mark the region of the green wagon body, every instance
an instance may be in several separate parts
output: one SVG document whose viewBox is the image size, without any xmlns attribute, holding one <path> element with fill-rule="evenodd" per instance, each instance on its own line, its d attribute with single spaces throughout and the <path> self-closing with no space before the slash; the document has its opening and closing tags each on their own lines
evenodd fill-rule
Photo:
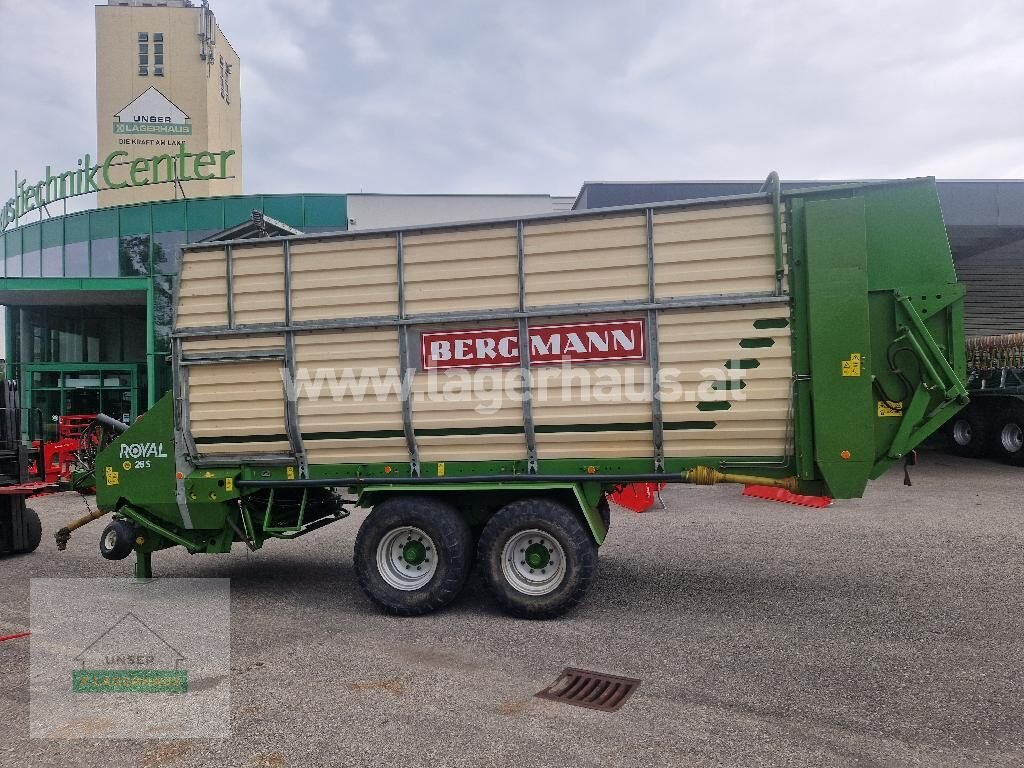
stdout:
<svg viewBox="0 0 1024 768">
<path fill-rule="evenodd" d="M 926 179 L 781 192 L 773 174 L 761 195 L 412 229 L 194 245 L 183 253 L 173 348 L 175 390 L 97 456 L 97 504 L 137 526 L 140 573 L 147 573 L 150 551 L 179 544 L 194 552 L 223 552 L 242 540 L 256 549 L 269 537 L 291 538 L 335 520 L 311 488 L 348 488 L 367 507 L 398 497 L 438 499 L 478 529 L 498 511 L 521 499 L 547 499 L 575 511 L 596 543 L 604 541 L 603 495 L 627 481 L 756 482 L 840 498 L 859 497 L 869 481 L 903 458 L 966 403 L 961 287 L 957 283 L 934 184 Z M 351 383 L 374 369 L 383 383 L 357 398 Z M 469 396 L 443 389 L 454 381 L 469 382 Z M 575 382 L 564 361 L 589 380 L 590 390 Z M 332 371 L 318 398 L 310 385 Z M 471 387 L 488 376 L 493 386 L 483 394 Z M 628 396 L 625 379 L 645 385 Z"/>
</svg>

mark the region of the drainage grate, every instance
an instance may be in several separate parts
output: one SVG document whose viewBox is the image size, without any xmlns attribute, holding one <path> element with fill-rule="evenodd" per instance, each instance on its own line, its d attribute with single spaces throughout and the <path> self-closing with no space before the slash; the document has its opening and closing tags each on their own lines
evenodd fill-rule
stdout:
<svg viewBox="0 0 1024 768">
<path fill-rule="evenodd" d="M 537 693 L 537 697 L 607 712 L 617 711 L 641 684 L 641 680 L 566 667 L 552 685 Z"/>
</svg>

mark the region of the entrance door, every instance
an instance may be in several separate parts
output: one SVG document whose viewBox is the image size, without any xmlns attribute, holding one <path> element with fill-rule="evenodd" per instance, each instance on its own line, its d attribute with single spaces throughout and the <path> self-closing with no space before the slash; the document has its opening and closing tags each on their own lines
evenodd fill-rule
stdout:
<svg viewBox="0 0 1024 768">
<path fill-rule="evenodd" d="M 103 412 L 129 424 L 138 416 L 140 400 L 138 364 L 124 363 L 101 364 L 49 363 L 25 365 L 24 407 L 29 409 L 29 417 L 26 421 L 26 437 L 33 439 L 41 437 L 50 441 L 57 438 L 57 417 L 64 415 L 82 415 Z"/>
</svg>

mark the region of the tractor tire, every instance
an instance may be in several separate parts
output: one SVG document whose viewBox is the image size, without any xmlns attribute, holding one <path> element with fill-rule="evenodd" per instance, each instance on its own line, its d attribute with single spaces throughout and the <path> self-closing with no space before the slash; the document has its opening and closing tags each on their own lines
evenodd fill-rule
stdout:
<svg viewBox="0 0 1024 768">
<path fill-rule="evenodd" d="M 38 547 L 40 543 L 42 534 L 42 526 L 41 521 L 37 513 L 31 508 L 24 509 L 24 517 L 27 542 L 26 547 L 20 550 L 23 553 L 29 553 L 35 551 Z"/>
<path fill-rule="evenodd" d="M 510 503 L 497 512 L 486 525 L 479 541 L 477 556 L 481 571 L 497 602 L 511 615 L 528 619 L 551 619 L 562 615 L 581 602 L 596 577 L 598 560 L 596 544 L 579 514 L 550 499 L 528 498 Z"/>
<path fill-rule="evenodd" d="M 995 428 L 992 440 L 996 456 L 1006 463 L 1017 466 L 1024 466 L 1024 403 L 1014 402 L 1005 406 L 999 414 L 995 421 Z"/>
<path fill-rule="evenodd" d="M 397 495 L 378 503 L 359 528 L 354 549 L 354 564 L 359 584 L 368 597 L 387 612 L 401 616 L 414 616 L 433 612 L 450 604 L 461 592 L 466 582 L 472 562 L 472 534 L 464 518 L 449 504 L 431 497 Z"/>
<path fill-rule="evenodd" d="M 954 416 L 946 425 L 946 436 L 949 450 L 956 455 L 968 458 L 979 458 L 986 454 L 988 441 L 987 434 L 987 425 L 983 415 L 976 409 L 967 409 Z"/>
<path fill-rule="evenodd" d="M 123 520 L 112 520 L 102 531 L 99 546 L 101 555 L 107 560 L 122 560 L 132 553 L 138 534 L 135 526 L 130 522 Z"/>
</svg>

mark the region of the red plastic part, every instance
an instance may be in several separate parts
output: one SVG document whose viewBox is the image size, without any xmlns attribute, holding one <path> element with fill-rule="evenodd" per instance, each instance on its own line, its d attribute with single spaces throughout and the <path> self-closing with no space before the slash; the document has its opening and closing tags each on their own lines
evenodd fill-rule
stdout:
<svg viewBox="0 0 1024 768">
<path fill-rule="evenodd" d="M 828 497 L 797 494 L 784 489 L 765 486 L 746 485 L 742 495 L 750 497 L 758 498 L 786 503 L 813 508 L 822 508 L 830 506 L 833 498 Z"/>
<path fill-rule="evenodd" d="M 637 513 L 645 512 L 654 506 L 659 491 L 665 487 L 665 483 L 636 483 L 618 487 L 613 493 L 608 494 L 608 498 L 618 505 Z"/>
</svg>

